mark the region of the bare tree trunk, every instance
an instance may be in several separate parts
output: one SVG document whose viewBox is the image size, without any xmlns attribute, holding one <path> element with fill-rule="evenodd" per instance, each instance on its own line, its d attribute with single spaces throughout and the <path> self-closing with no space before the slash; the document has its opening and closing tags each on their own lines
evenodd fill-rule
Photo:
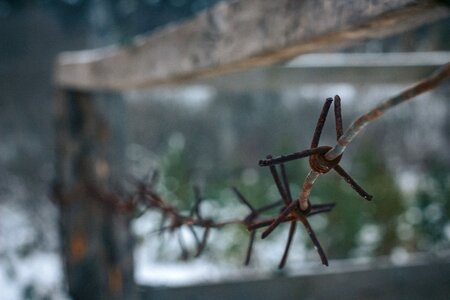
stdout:
<svg viewBox="0 0 450 300">
<path fill-rule="evenodd" d="M 95 196 L 92 190 L 113 190 L 113 183 L 117 182 L 123 168 L 124 140 L 124 105 L 120 99 L 100 99 L 91 93 L 68 91 L 59 91 L 56 100 L 56 144 L 57 154 L 55 189 L 55 198 L 60 202 L 60 222 L 61 246 L 70 296 L 75 300 L 122 299 L 136 299 L 133 276 L 132 240 L 129 228 L 129 218 L 125 215 L 116 212 Z"/>
</svg>

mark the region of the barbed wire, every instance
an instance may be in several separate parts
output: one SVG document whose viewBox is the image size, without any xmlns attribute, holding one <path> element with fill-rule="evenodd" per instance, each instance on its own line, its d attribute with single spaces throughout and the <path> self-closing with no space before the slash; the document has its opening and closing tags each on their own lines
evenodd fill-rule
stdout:
<svg viewBox="0 0 450 300">
<path fill-rule="evenodd" d="M 354 121 L 342 136 L 338 140 L 337 144 L 329 151 L 325 155 L 326 160 L 332 160 L 343 154 L 346 148 L 362 130 L 365 126 L 381 117 L 388 110 L 417 96 L 435 88 L 450 77 L 450 63 L 447 63 L 437 70 L 429 77 L 404 90 L 400 93 L 379 104 L 367 113 L 362 115 Z"/>
<path fill-rule="evenodd" d="M 450 64 L 446 64 L 426 79 L 381 103 L 367 113 L 356 119 L 344 133 L 343 129 L 341 109 L 341 100 L 339 96 L 326 99 L 317 122 L 309 149 L 302 151 L 275 157 L 269 155 L 264 159 L 259 161 L 259 166 L 268 167 L 281 199 L 273 201 L 269 204 L 256 209 L 245 196 L 236 188 L 232 189 L 239 203 L 248 209 L 249 213 L 242 218 L 238 218 L 221 221 L 216 221 L 213 217 L 204 216 L 201 211 L 201 206 L 204 200 L 198 187 L 193 187 L 194 203 L 187 212 L 182 212 L 156 191 L 156 184 L 158 177 L 158 172 L 154 172 L 142 180 L 131 180 L 135 189 L 130 195 L 109 192 L 98 187 L 88 186 L 85 191 L 95 199 L 115 212 L 135 215 L 137 210 L 140 214 L 149 210 L 155 210 L 160 212 L 162 216 L 161 224 L 155 233 L 161 233 L 167 231 L 178 234 L 178 241 L 184 258 L 190 255 L 181 232 L 182 227 L 187 227 L 195 241 L 196 249 L 193 256 L 198 257 L 204 252 L 212 229 L 220 229 L 230 225 L 244 226 L 250 233 L 244 264 L 248 266 L 250 262 L 257 230 L 264 229 L 261 236 L 263 239 L 270 235 L 281 223 L 291 223 L 284 251 L 279 264 L 280 269 L 285 266 L 296 230 L 298 222 L 302 224 L 317 251 L 323 265 L 328 265 L 328 259 L 308 219 L 315 215 L 329 212 L 335 207 L 335 203 L 317 204 L 311 204 L 309 198 L 314 184 L 318 177 L 333 170 L 346 181 L 353 190 L 364 199 L 370 201 L 373 197 L 361 187 L 339 164 L 346 148 L 362 130 L 367 125 L 380 117 L 388 110 L 416 96 L 434 88 L 450 77 Z M 292 198 L 285 162 L 309 157 L 310 170 L 303 183 L 297 199 Z M 331 106 L 334 101 L 334 108 L 336 139 L 336 146 L 319 146 L 322 130 Z M 70 197 L 63 194 L 60 188 L 54 186 L 53 197 L 57 203 L 64 205 Z M 273 217 L 264 217 L 264 213 L 277 208 L 281 209 L 279 213 Z M 196 228 L 204 229 L 200 238 L 197 232 Z"/>
<path fill-rule="evenodd" d="M 309 157 L 310 170 L 304 181 L 300 190 L 298 199 L 287 204 L 277 217 L 273 219 L 269 226 L 262 234 L 263 239 L 282 223 L 291 219 L 294 214 L 297 218 L 300 215 L 308 215 L 314 206 L 310 204 L 309 199 L 314 183 L 320 175 L 328 173 L 332 168 L 339 175 L 363 198 L 370 201 L 373 197 L 369 194 L 360 186 L 356 182 L 339 164 L 343 154 L 346 148 L 362 130 L 365 126 L 381 117 L 386 111 L 423 93 L 433 89 L 450 77 L 450 62 L 435 71 L 430 77 L 429 77 L 406 89 L 397 95 L 386 100 L 365 114 L 356 119 L 345 132 L 343 132 L 341 108 L 341 99 L 337 94 L 334 98 L 335 126 L 336 128 L 337 144 L 333 147 L 329 146 L 318 146 L 321 134 L 328 112 L 333 101 L 333 98 L 328 98 L 323 107 L 316 126 L 310 148 L 306 150 L 286 155 L 282 155 L 274 158 L 270 155 L 265 159 L 259 161 L 259 165 L 264 167 L 269 166 L 273 174 L 273 166 L 294 160 Z M 322 263 L 326 265 L 326 260 L 319 243 L 311 237 L 322 260 Z M 307 229 L 308 232 L 308 226 L 304 224 Z"/>
</svg>

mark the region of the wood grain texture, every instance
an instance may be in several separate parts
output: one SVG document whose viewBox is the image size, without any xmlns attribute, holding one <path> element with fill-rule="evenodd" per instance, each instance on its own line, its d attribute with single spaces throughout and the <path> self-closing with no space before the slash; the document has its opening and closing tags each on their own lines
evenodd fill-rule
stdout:
<svg viewBox="0 0 450 300">
<path fill-rule="evenodd" d="M 217 300 L 239 299 L 252 300 L 305 299 L 325 300 L 334 299 L 357 299 L 374 300 L 378 299 L 389 300 L 403 299 L 414 300 L 430 299 L 447 300 L 450 293 L 450 264 L 447 255 L 442 260 L 419 262 L 403 265 L 391 265 L 379 258 L 367 264 L 360 263 L 353 265 L 350 261 L 342 262 L 339 266 L 339 261 L 332 261 L 330 267 L 325 269 L 319 267 L 307 270 L 308 266 L 299 263 L 297 270 L 303 274 L 295 276 L 274 276 L 270 278 L 257 278 L 248 276 L 247 280 L 240 278 L 236 281 L 218 283 L 210 282 L 180 287 L 154 287 L 142 286 L 140 290 L 142 294 L 142 299 L 161 300 L 169 299 L 174 300 L 183 300 L 187 299 L 206 300 L 212 299 Z"/>
<path fill-rule="evenodd" d="M 125 299 L 136 300 L 136 295 L 133 274 L 132 236 L 130 232 L 130 216 L 117 213 L 99 200 L 92 190 L 97 189 L 114 189 L 113 183 L 122 179 L 124 153 L 123 124 L 124 112 L 123 101 L 107 95 L 101 97 L 90 93 L 70 91 L 59 91 L 55 98 L 56 158 L 54 186 L 54 200 L 59 206 L 59 218 L 61 249 L 69 296 L 75 300 L 96 300 L 100 299 L 117 300 Z"/>
<path fill-rule="evenodd" d="M 448 8 L 430 0 L 349 0 L 345 1 L 323 0 L 241 0 L 223 2 L 185 22 L 169 26 L 143 37 L 137 37 L 132 45 L 124 48 L 114 47 L 61 54 L 56 61 L 55 70 L 55 82 L 58 86 L 88 90 L 101 89 L 119 90 L 141 88 L 167 83 L 173 83 L 221 74 L 279 62 L 304 53 L 315 52 L 334 46 L 358 40 L 397 33 L 450 15 Z"/>
</svg>

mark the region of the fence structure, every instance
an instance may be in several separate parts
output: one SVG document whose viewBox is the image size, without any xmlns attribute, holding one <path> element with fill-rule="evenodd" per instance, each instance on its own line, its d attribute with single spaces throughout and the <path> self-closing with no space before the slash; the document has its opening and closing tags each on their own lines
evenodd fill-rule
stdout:
<svg viewBox="0 0 450 300">
<path fill-rule="evenodd" d="M 142 299 L 200 300 L 213 299 L 225 300 L 230 299 L 241 299 L 254 300 L 265 299 L 269 300 L 284 299 L 312 299 L 316 300 L 337 299 L 431 299 L 443 300 L 447 299 L 450 292 L 450 280 L 447 274 L 450 270 L 450 263 L 446 260 L 437 259 L 431 262 L 410 264 L 401 266 L 389 266 L 382 263 L 359 266 L 354 265 L 337 271 L 332 269 L 324 272 L 285 277 L 281 276 L 264 279 L 230 282 L 180 287 L 141 287 Z"/>
<path fill-rule="evenodd" d="M 145 37 L 137 37 L 132 45 L 74 52 L 62 53 L 55 62 L 56 174 L 53 187 L 54 196 L 60 207 L 60 228 L 65 268 L 70 294 L 73 299 L 137 299 L 138 293 L 133 280 L 132 240 L 129 230 L 130 219 L 109 209 L 94 199 L 93 190 L 114 190 L 114 183 L 118 181 L 123 173 L 124 149 L 124 103 L 117 95 L 123 91 L 206 78 L 281 62 L 305 53 L 310 53 L 356 41 L 394 34 L 449 16 L 450 10 L 441 1 L 387 0 L 352 0 L 348 1 L 314 0 L 297 1 L 293 0 L 239 0 L 223 2 L 185 22 L 168 26 Z M 155 293 L 144 293 L 147 298 L 163 299 L 168 291 L 162 290 Z M 384 272 L 369 274 L 368 279 L 382 278 Z M 218 291 L 226 295 L 226 287 Z M 261 285 L 255 284 L 253 290 Z"/>
</svg>

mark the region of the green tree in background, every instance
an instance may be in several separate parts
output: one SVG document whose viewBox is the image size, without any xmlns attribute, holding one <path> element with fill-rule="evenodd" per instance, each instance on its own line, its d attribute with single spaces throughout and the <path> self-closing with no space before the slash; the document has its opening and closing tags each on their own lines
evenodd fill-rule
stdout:
<svg viewBox="0 0 450 300">
<path fill-rule="evenodd" d="M 420 181 L 415 201 L 417 206 L 420 210 L 421 214 L 417 214 L 415 222 L 416 223 L 417 245 L 418 250 L 429 250 L 430 248 L 438 250 L 443 246 L 449 245 L 450 217 L 450 176 L 446 165 L 433 160 L 427 172 Z"/>
<path fill-rule="evenodd" d="M 337 205 L 333 212 L 329 215 L 329 223 L 325 229 L 328 234 L 328 250 L 332 258 L 343 258 L 352 255 L 387 255 L 399 242 L 396 234 L 397 218 L 403 211 L 404 207 L 402 195 L 392 175 L 385 164 L 384 160 L 376 153 L 373 146 L 365 144 L 355 157 L 351 172 L 361 185 L 373 195 L 374 199 L 370 202 L 363 200 L 342 180 L 336 177 L 318 182 L 314 190 L 314 195 L 325 201 L 336 201 Z M 355 252 L 359 248 L 363 253 Z"/>
<path fill-rule="evenodd" d="M 373 145 L 365 145 L 356 160 L 361 161 L 361 167 L 364 168 L 364 174 L 362 180 L 363 186 L 369 186 L 374 195 L 373 204 L 367 208 L 367 218 L 366 222 L 376 224 L 380 229 L 380 236 L 379 242 L 375 250 L 375 255 L 387 255 L 391 253 L 392 249 L 399 245 L 400 242 L 397 236 L 397 231 L 398 217 L 401 215 L 405 208 L 403 196 L 399 187 L 391 171 L 388 169 L 384 158 L 377 154 Z"/>
</svg>

